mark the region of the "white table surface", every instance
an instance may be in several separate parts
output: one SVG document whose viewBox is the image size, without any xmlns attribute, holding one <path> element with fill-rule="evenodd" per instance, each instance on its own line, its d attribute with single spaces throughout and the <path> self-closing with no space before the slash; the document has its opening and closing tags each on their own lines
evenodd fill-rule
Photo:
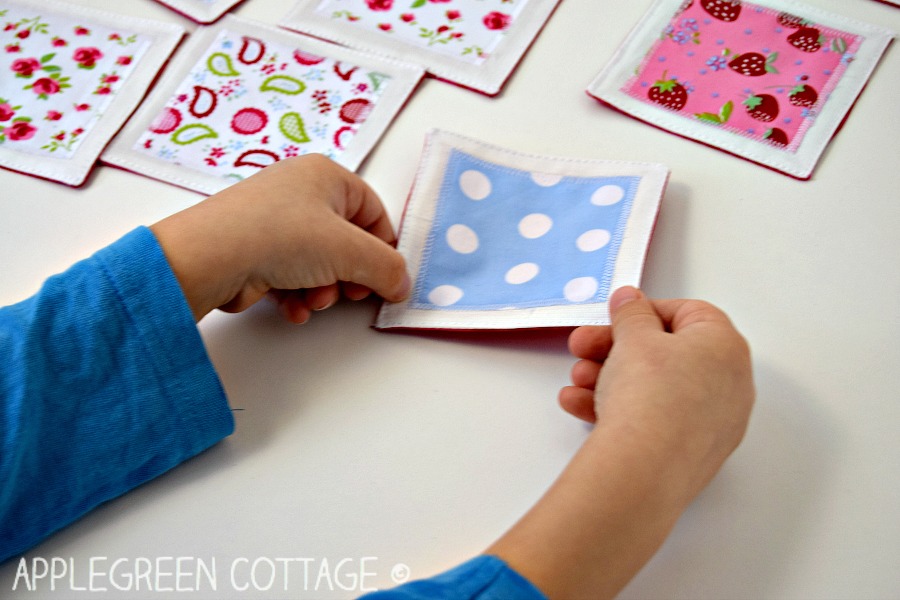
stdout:
<svg viewBox="0 0 900 600">
<path fill-rule="evenodd" d="M 900 166 L 900 52 L 890 50 L 810 181 L 802 182 L 632 120 L 592 100 L 583 91 L 651 1 L 564 0 L 499 98 L 490 98 L 435 80 L 426 80 L 361 169 L 398 221 L 427 130 L 436 126 L 530 153 L 665 162 L 673 172 L 649 255 L 644 288 L 655 297 L 703 297 L 725 308 L 752 343 L 759 397 L 746 440 L 688 511 L 662 549 L 622 594 L 621 598 L 900 598 L 900 311 L 900 196 L 897 173 Z M 428 576 L 477 554 L 505 530 L 542 494 L 589 432 L 557 407 L 555 398 L 571 367 L 563 332 L 469 336 L 378 333 L 369 328 L 377 306 L 341 304 L 299 328 L 282 322 L 268 304 L 239 315 L 213 314 L 201 323 L 202 333 L 236 412 L 237 432 L 208 452 L 94 512 L 27 553 L 26 558 L 63 559 L 73 566 L 74 580 L 12 593 L 18 561 L 0 565 L 0 597 L 92 597 L 86 588 L 91 556 L 100 572 L 115 560 L 145 558 L 172 572 L 179 556 L 185 574 L 216 563 L 217 591 L 186 577 L 179 584 L 199 591 L 104 594 L 115 598 L 342 598 L 354 596 L 348 572 L 366 570 L 365 586 L 389 586 L 395 564 L 406 564 L 413 577 Z M 202 199 L 194 193 L 111 168 L 100 168 L 80 190 L 0 170 L 0 305 L 32 294 L 44 279 L 137 226 L 153 222 Z M 814 5 L 900 30 L 900 9 L 872 0 L 807 0 Z M 152 1 L 81 0 L 83 4 L 194 26 Z M 287 1 L 247 0 L 236 14 L 274 23 L 288 10 Z M 280 575 L 270 591 L 241 590 L 255 561 L 259 588 L 267 585 L 266 565 L 291 566 L 287 593 Z M 161 586 L 175 587 L 174 577 L 162 575 Z"/>
</svg>

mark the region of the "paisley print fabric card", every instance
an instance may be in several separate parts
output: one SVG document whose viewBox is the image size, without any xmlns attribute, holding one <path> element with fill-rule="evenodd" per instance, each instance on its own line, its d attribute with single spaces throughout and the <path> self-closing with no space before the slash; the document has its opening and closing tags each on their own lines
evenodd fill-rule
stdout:
<svg viewBox="0 0 900 600">
<path fill-rule="evenodd" d="M 244 0 L 155 0 L 158 2 L 194 21 L 201 24 L 208 24 L 213 23 L 234 7 Z"/>
<path fill-rule="evenodd" d="M 737 0 L 658 0 L 612 61 L 588 88 L 592 95 L 643 120 L 800 178 L 808 178 L 825 148 L 857 98 L 894 33 L 789 1 L 763 0 L 754 3 Z"/>
<path fill-rule="evenodd" d="M 324 154 L 355 171 L 424 75 L 420 68 L 362 55 L 357 52 L 228 15 L 220 25 L 199 30 L 182 50 L 158 87 L 103 156 L 103 161 L 203 193 L 212 194 L 278 160 L 312 152 Z"/>
<path fill-rule="evenodd" d="M 183 35 L 183 30 L 177 26 L 112 14 L 54 2 L 23 0 L 1 0 L 0 5 L 0 73 L 0 166 L 76 186 L 84 182 L 102 150 L 138 104 L 152 81 Z"/>
<path fill-rule="evenodd" d="M 420 64 L 433 75 L 490 95 L 497 94 L 560 0 L 301 0 L 281 24 L 285 27 L 354 47 Z"/>
<path fill-rule="evenodd" d="M 383 304 L 376 321 L 376 328 L 501 329 L 608 324 L 608 297 L 619 285 L 638 285 L 668 172 L 662 165 L 546 157 L 518 153 L 438 130 L 430 134 L 400 229 L 398 247 L 415 279 L 409 301 Z"/>
</svg>

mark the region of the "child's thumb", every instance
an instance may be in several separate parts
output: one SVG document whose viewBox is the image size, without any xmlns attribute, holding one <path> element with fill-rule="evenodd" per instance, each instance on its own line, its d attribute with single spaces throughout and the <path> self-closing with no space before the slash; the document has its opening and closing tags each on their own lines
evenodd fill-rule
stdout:
<svg viewBox="0 0 900 600">
<path fill-rule="evenodd" d="M 355 283 L 366 287 L 387 300 L 397 302 L 405 299 L 410 294 L 411 282 L 406 269 L 406 262 L 396 249 L 378 237 L 347 223 L 347 225 L 355 229 L 351 238 L 353 243 L 348 243 L 341 251 L 342 260 L 338 267 L 338 274 L 341 280 Z"/>
<path fill-rule="evenodd" d="M 616 290 L 611 297 L 609 302 L 613 334 L 614 338 L 620 341 L 628 336 L 637 334 L 643 331 L 663 331 L 663 324 L 661 319 L 652 304 L 639 289 L 630 286 L 626 286 Z"/>
</svg>

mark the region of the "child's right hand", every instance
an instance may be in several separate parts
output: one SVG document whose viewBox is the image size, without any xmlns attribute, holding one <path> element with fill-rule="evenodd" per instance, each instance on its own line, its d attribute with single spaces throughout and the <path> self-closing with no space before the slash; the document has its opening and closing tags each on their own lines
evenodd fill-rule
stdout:
<svg viewBox="0 0 900 600">
<path fill-rule="evenodd" d="M 599 429 L 631 431 L 629 435 L 673 458 L 677 456 L 685 460 L 685 473 L 694 479 L 691 495 L 700 491 L 742 439 L 755 397 L 749 347 L 724 313 L 711 304 L 696 300 L 650 300 L 635 288 L 623 288 L 614 292 L 611 302 L 612 327 L 580 327 L 571 334 L 569 343 L 572 354 L 581 359 L 572 369 L 572 386 L 561 390 L 559 400 L 564 409 L 580 418 L 596 422 Z"/>
<path fill-rule="evenodd" d="M 567 411 L 596 424 L 589 437 L 550 490 L 515 526 L 486 551 L 503 559 L 551 598 L 613 598 L 652 556 L 689 503 L 709 481 L 743 437 L 755 396 L 748 345 L 723 313 L 708 303 L 691 300 L 649 300 L 633 287 L 615 291 L 611 299 L 612 327 L 580 327 L 570 335 L 570 349 L 580 360 L 571 372 L 574 385 L 560 391 L 560 402 Z"/>
</svg>

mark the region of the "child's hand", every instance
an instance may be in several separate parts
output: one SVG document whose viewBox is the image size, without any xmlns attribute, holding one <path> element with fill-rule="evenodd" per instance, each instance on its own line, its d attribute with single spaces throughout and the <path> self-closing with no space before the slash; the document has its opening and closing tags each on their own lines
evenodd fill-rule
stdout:
<svg viewBox="0 0 900 600">
<path fill-rule="evenodd" d="M 743 438 L 755 394 L 748 346 L 723 312 L 708 303 L 694 300 L 649 300 L 632 287 L 618 290 L 610 300 L 613 323 L 612 327 L 581 327 L 572 332 L 569 342 L 572 353 L 581 359 L 573 368 L 571 376 L 574 385 L 561 390 L 559 400 L 564 409 L 578 417 L 595 423 L 603 430 L 628 430 L 633 438 L 664 453 L 680 452 L 695 479 L 695 492 L 702 488 Z"/>
<path fill-rule="evenodd" d="M 308 319 L 312 311 L 327 308 L 338 300 L 342 292 L 351 299 L 363 299 L 371 290 L 390 301 L 401 301 L 408 293 L 410 284 L 403 259 L 391 245 L 396 240 L 389 219 L 377 196 L 360 178 L 321 155 L 308 155 L 281 161 L 190 208 L 161 221 L 152 227 L 198 321 L 215 307 L 234 313 L 248 308 L 268 293 L 277 300 L 290 320 L 301 323 Z"/>
<path fill-rule="evenodd" d="M 572 371 L 574 385 L 560 391 L 560 402 L 567 411 L 597 424 L 582 447 L 542 500 L 486 552 L 499 556 L 551 598 L 613 598 L 658 549 L 691 499 L 705 486 L 743 437 L 754 398 L 749 349 L 723 312 L 704 302 L 688 300 L 649 301 L 635 288 L 622 288 L 611 297 L 612 327 L 581 327 L 570 335 L 571 352 L 582 359 Z"/>
</svg>

